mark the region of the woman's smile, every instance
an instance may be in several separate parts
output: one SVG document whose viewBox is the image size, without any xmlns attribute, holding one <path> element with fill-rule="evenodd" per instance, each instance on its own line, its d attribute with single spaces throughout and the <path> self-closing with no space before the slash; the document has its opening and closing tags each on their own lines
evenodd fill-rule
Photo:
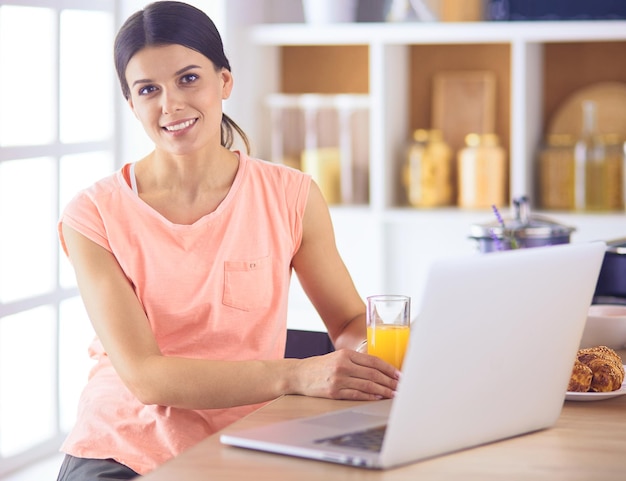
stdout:
<svg viewBox="0 0 626 481">
<path fill-rule="evenodd" d="M 198 119 L 194 118 L 192 119 L 188 119 L 186 120 L 173 122 L 163 126 L 162 128 L 166 131 L 173 134 L 177 135 L 182 134 L 189 130 L 189 129 L 195 125 Z"/>
</svg>

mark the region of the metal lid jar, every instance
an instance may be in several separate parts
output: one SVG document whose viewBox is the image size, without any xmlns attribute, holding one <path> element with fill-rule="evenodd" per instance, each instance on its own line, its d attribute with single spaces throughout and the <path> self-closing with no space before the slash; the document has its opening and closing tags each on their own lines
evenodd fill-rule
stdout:
<svg viewBox="0 0 626 481">
<path fill-rule="evenodd" d="M 569 243 L 571 234 L 576 228 L 561 224 L 539 215 L 531 215 L 528 200 L 526 196 L 513 200 L 513 207 L 514 217 L 510 219 L 503 219 L 502 223 L 497 219 L 489 223 L 472 225 L 470 229 L 470 237 L 477 241 L 479 250 L 485 253 L 516 248 L 528 248 Z"/>
</svg>

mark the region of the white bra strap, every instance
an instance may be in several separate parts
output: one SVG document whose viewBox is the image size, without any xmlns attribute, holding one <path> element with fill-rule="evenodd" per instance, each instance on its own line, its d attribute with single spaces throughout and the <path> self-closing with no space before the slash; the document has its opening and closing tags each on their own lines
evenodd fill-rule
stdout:
<svg viewBox="0 0 626 481">
<path fill-rule="evenodd" d="M 134 193 L 138 195 L 138 191 L 136 179 L 135 174 L 135 163 L 133 162 L 130 167 L 130 170 L 129 175 L 131 184 L 131 188 Z"/>
</svg>

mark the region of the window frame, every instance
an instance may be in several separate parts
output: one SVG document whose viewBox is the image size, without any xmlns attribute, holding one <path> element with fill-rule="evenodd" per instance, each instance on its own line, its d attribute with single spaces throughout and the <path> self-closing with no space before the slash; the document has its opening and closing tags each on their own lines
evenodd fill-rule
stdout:
<svg viewBox="0 0 626 481">
<path fill-rule="evenodd" d="M 115 89 L 112 96 L 114 102 L 112 135 L 107 140 L 99 141 L 64 143 L 60 141 L 60 33 L 61 11 L 66 10 L 97 11 L 111 13 L 113 29 L 117 28 L 119 21 L 119 14 L 123 0 L 52 0 L 3 0 L 2 6 L 38 7 L 52 10 L 54 14 L 54 34 L 55 68 L 53 89 L 56 93 L 54 101 L 54 138 L 50 143 L 39 145 L 0 146 L 0 163 L 40 157 L 50 157 L 54 159 L 54 176 L 52 180 L 55 184 L 54 190 L 56 198 L 50 200 L 54 202 L 56 218 L 60 216 L 59 200 L 60 196 L 60 163 L 62 158 L 67 155 L 97 152 L 109 152 L 114 160 L 114 168 L 119 168 L 121 156 L 116 138 L 120 133 L 121 104 L 116 80 L 112 83 Z M 60 336 L 60 306 L 65 301 L 79 296 L 78 287 L 63 287 L 60 282 L 60 263 L 66 261 L 60 258 L 60 251 L 56 237 L 53 249 L 55 256 L 54 265 L 50 267 L 56 280 L 54 287 L 48 292 L 5 303 L 0 302 L 0 322 L 6 317 L 43 306 L 51 306 L 55 312 L 55 338 L 52 339 L 56 362 L 55 368 L 54 399 L 48 401 L 53 403 L 55 432 L 51 437 L 17 454 L 6 457 L 0 456 L 0 477 L 54 453 L 58 452 L 61 443 L 67 434 L 61 427 L 59 352 Z M 111 60 L 111 75 L 114 77 L 114 73 Z"/>
</svg>

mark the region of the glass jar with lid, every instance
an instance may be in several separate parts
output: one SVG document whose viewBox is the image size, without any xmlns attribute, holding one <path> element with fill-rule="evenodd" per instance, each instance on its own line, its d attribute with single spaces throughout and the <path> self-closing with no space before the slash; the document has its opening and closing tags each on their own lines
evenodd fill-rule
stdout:
<svg viewBox="0 0 626 481">
<path fill-rule="evenodd" d="M 574 151 L 575 141 L 574 136 L 567 134 L 552 134 L 547 137 L 539 152 L 538 159 L 538 166 L 539 202 L 541 207 L 545 209 L 566 210 L 572 210 L 576 208 L 576 164 Z"/>
<path fill-rule="evenodd" d="M 625 176 L 624 167 L 625 157 L 622 138 L 617 134 L 599 134 L 594 137 L 595 150 L 593 158 L 588 159 L 585 166 L 585 172 L 586 180 L 585 184 L 586 192 L 585 199 L 586 203 L 585 207 L 590 210 L 616 211 L 624 209 L 624 180 Z"/>
<path fill-rule="evenodd" d="M 416 129 L 413 134 L 413 139 L 407 149 L 403 172 L 403 182 L 406 189 L 408 203 L 415 207 L 424 207 L 447 206 L 452 204 L 453 198 L 451 173 L 452 151 L 443 138 L 442 131 L 436 130 Z"/>
<path fill-rule="evenodd" d="M 457 158 L 458 166 L 458 206 L 465 208 L 487 208 L 493 205 L 502 205 L 507 203 L 507 191 L 508 173 L 506 152 L 499 142 L 498 136 L 492 133 L 479 135 L 475 133 L 470 133 L 465 138 L 466 146 L 458 152 Z"/>
</svg>

